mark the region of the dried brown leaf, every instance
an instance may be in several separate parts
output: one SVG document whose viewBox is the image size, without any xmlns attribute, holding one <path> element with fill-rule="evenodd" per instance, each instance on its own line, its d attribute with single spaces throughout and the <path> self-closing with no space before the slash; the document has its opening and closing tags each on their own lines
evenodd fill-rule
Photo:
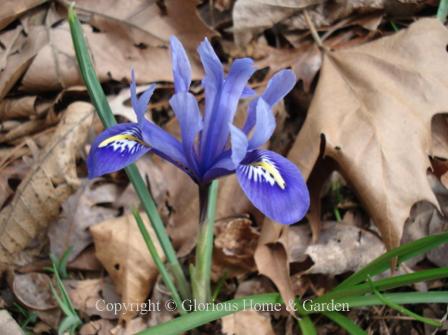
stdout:
<svg viewBox="0 0 448 335">
<path fill-rule="evenodd" d="M 114 203 L 118 196 L 119 189 L 115 184 L 107 183 L 100 184 L 93 182 L 86 182 L 83 186 L 78 189 L 76 193 L 69 197 L 62 205 L 62 211 L 57 221 L 51 225 L 48 233 L 50 244 L 51 252 L 58 257 L 61 257 L 68 248 L 72 248 L 68 260 L 73 261 L 92 241 L 88 228 L 93 225 L 104 221 L 115 216 L 119 213 L 117 209 L 104 206 L 104 205 Z"/>
<path fill-rule="evenodd" d="M 51 221 L 58 216 L 61 203 L 70 196 L 79 185 L 79 181 L 77 177 L 75 159 L 80 149 L 87 137 L 87 131 L 93 119 L 93 110 L 90 104 L 82 102 L 75 102 L 68 107 L 50 142 L 45 147 L 29 173 L 19 186 L 11 203 L 0 212 L 0 263 L 10 263 L 14 261 L 13 255 L 26 247 L 30 241 L 43 231 Z"/>
<path fill-rule="evenodd" d="M 24 74 L 33 59 L 42 47 L 47 43 L 48 39 L 45 29 L 41 26 L 32 26 L 27 32 L 27 37 L 22 34 L 17 36 L 17 38 L 10 42 L 13 43 L 2 56 L 4 60 L 4 69 L 0 78 L 0 99 L 2 99 L 16 83 L 20 77 Z M 17 50 L 11 54 L 7 52 L 11 49 Z"/>
<path fill-rule="evenodd" d="M 357 47 L 326 53 L 319 82 L 305 123 L 290 153 L 290 159 L 298 164 L 305 176 L 309 176 L 319 156 L 321 133 L 325 136 L 325 154 L 337 162 L 344 177 L 354 188 L 380 231 L 384 241 L 390 249 L 400 243 L 404 223 L 414 203 L 423 200 L 438 204 L 425 175 L 430 165 L 428 157 L 431 150 L 431 120 L 434 115 L 448 110 L 446 58 L 447 31 L 437 20 L 423 19 L 396 34 Z"/>
<path fill-rule="evenodd" d="M 252 225 L 252 221 L 246 218 L 235 218 L 231 219 L 218 221 L 215 226 L 215 234 L 213 258 L 213 276 L 215 281 L 226 274 L 228 277 L 235 276 L 250 272 L 255 270 L 254 254 L 258 241 L 260 233 Z"/>
<path fill-rule="evenodd" d="M 109 278 L 96 278 L 98 279 L 74 280 L 68 280 L 64 281 L 64 284 L 67 289 L 68 293 L 73 304 L 76 309 L 90 316 L 99 316 L 103 319 L 113 320 L 118 318 L 119 316 L 114 313 L 114 311 L 106 308 L 107 304 L 119 303 L 119 297 L 115 291 Z"/>
<path fill-rule="evenodd" d="M 132 214 L 129 215 L 107 220 L 90 228 L 94 240 L 97 257 L 106 269 L 115 285 L 117 291 L 120 295 L 124 304 L 140 303 L 144 302 L 151 290 L 158 275 L 158 271 L 153 261 Z M 158 240 L 144 213 L 142 213 L 142 217 L 154 243 Z M 123 311 L 121 317 L 128 321 L 134 316 L 136 311 Z M 155 243 L 160 257 L 164 259 L 165 257 L 159 244 Z M 112 247 L 115 252 L 110 252 Z"/>
<path fill-rule="evenodd" d="M 34 272 L 23 274 L 15 274 L 12 286 L 14 294 L 23 305 L 34 310 L 47 310 L 55 308 L 58 306 L 52 294 L 50 287 L 51 281 L 50 277 L 46 274 Z"/>
<path fill-rule="evenodd" d="M 82 17 L 86 17 L 89 24 L 82 25 L 95 64 L 96 72 L 100 81 L 116 80 L 121 81 L 125 79 L 130 82 L 130 68 L 134 67 L 139 82 L 172 81 L 171 61 L 168 47 L 169 36 L 176 35 L 181 39 L 190 50 L 195 49 L 201 40 L 206 36 L 211 36 L 213 32 L 208 29 L 197 16 L 194 1 L 176 0 L 166 1 L 166 14 L 161 13 L 160 9 L 155 1 L 148 2 L 144 1 L 116 2 L 112 6 L 110 1 L 77 1 L 77 9 Z M 30 66 L 22 81 L 23 89 L 29 91 L 42 91 L 59 89 L 82 83 L 75 57 L 72 44 L 66 42 L 71 39 L 68 24 L 64 22 L 54 27 L 48 27 L 49 42 L 40 51 Z M 192 63 L 192 77 L 198 79 L 202 71 L 195 56 Z M 94 31 L 92 27 L 98 29 Z"/>
<path fill-rule="evenodd" d="M 21 328 L 17 323 L 11 316 L 8 311 L 4 309 L 5 310 L 0 310 L 0 329 L 2 330 L 2 334 L 9 335 L 23 335 L 23 332 Z"/>
<path fill-rule="evenodd" d="M 7 26 L 7 25 L 13 21 L 19 16 L 25 12 L 31 9 L 48 1 L 49 0 L 4 0 L 0 9 L 0 30 Z"/>
</svg>

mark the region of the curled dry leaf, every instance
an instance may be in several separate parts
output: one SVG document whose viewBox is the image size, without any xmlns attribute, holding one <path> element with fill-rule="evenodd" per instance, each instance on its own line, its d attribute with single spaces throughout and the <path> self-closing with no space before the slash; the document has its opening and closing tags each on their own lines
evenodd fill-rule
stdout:
<svg viewBox="0 0 448 335">
<path fill-rule="evenodd" d="M 440 181 L 433 175 L 429 175 L 428 178 L 434 192 L 440 205 L 442 212 L 441 214 L 432 204 L 425 202 L 418 202 L 412 209 L 411 214 L 405 225 L 401 243 L 406 243 L 431 235 L 441 233 L 448 230 L 448 221 L 447 217 L 448 211 L 448 191 Z M 448 265 L 448 261 L 446 256 L 448 251 L 448 244 L 444 244 L 429 251 L 426 256 L 433 263 L 440 267 Z M 425 256 L 421 255 L 413 258 L 405 263 L 409 266 L 411 266 L 422 260 Z"/>
<path fill-rule="evenodd" d="M 35 116 L 42 112 L 42 108 L 39 107 L 37 96 L 24 96 L 26 97 L 4 99 L 0 101 L 0 120 L 8 120 L 17 118 L 21 118 Z"/>
<path fill-rule="evenodd" d="M 258 247 L 255 254 L 256 264 L 261 274 L 265 275 L 274 282 L 285 301 L 289 301 L 296 296 L 290 277 L 290 267 L 292 263 L 303 263 L 302 272 L 334 275 L 357 270 L 381 254 L 385 251 L 383 243 L 377 236 L 370 232 L 349 224 L 332 222 L 323 223 L 321 233 L 316 243 L 313 242 L 311 228 L 307 226 L 281 227 L 267 219 L 264 224 Z M 310 266 L 307 261 L 308 257 L 312 261 Z"/>
<path fill-rule="evenodd" d="M 74 260 L 92 241 L 88 228 L 95 224 L 116 216 L 118 212 L 117 208 L 106 207 L 105 205 L 114 203 L 118 196 L 119 190 L 117 186 L 110 183 L 106 183 L 87 181 L 71 196 L 62 204 L 62 211 L 57 221 L 52 224 L 48 232 L 50 243 L 51 252 L 60 258 L 68 248 L 72 248 L 68 260 L 70 261 Z"/>
<path fill-rule="evenodd" d="M 132 214 L 129 215 L 107 220 L 90 228 L 94 240 L 97 257 L 106 269 L 115 285 L 117 291 L 121 296 L 123 304 L 141 303 L 145 301 L 151 290 L 158 275 L 158 271 L 153 261 Z M 142 213 L 141 215 L 161 258 L 165 258 L 156 236 L 147 219 L 146 214 Z M 136 311 L 123 311 L 121 315 L 122 319 L 129 320 L 134 316 Z"/>
<path fill-rule="evenodd" d="M 38 159 L 34 162 L 33 167 L 19 186 L 11 203 L 0 212 L 0 264 L 14 263 L 13 255 L 26 247 L 28 243 L 46 228 L 49 223 L 58 216 L 61 204 L 80 186 L 76 171 L 76 157 L 87 137 L 87 132 L 93 118 L 93 110 L 90 104 L 82 102 L 75 102 L 68 107 L 51 140 L 42 151 Z"/>
<path fill-rule="evenodd" d="M 0 80 L 0 99 L 2 99 L 16 83 L 26 71 L 29 65 L 35 56 L 44 45 L 49 41 L 44 27 L 40 26 L 31 26 L 26 35 L 22 34 L 22 27 L 19 26 L 17 29 L 19 33 L 13 38 L 8 41 L 9 43 L 7 48 L 2 55 L 3 63 L 2 67 L 3 71 Z M 11 50 L 15 50 L 15 52 L 10 52 Z M 0 40 L 2 36 L 0 33 Z"/>
<path fill-rule="evenodd" d="M 12 287 L 14 294 L 21 303 L 27 307 L 34 310 L 49 310 L 57 307 L 57 303 L 52 294 L 50 287 L 51 281 L 50 277 L 46 274 L 34 272 L 23 274 L 15 274 L 14 277 Z"/>
<path fill-rule="evenodd" d="M 382 242 L 377 236 L 370 232 L 354 226 L 342 223 L 334 222 L 323 222 L 321 233 L 319 239 L 316 243 L 312 243 L 309 226 L 301 226 L 291 227 L 285 230 L 279 241 L 284 247 L 288 254 L 288 263 L 303 262 L 309 257 L 313 264 L 304 272 L 309 273 L 327 274 L 332 276 L 348 272 L 355 272 L 386 251 Z"/>
<path fill-rule="evenodd" d="M 216 281 L 225 274 L 229 277 L 239 275 L 255 270 L 255 265 L 253 257 L 260 233 L 252 226 L 252 221 L 246 218 L 233 218 L 233 219 L 218 221 L 215 226 L 215 234 L 213 258 L 213 276 Z"/>
<path fill-rule="evenodd" d="M 321 133 L 324 137 L 324 155 L 329 156 L 337 162 L 344 177 L 356 190 L 361 200 L 381 232 L 382 238 L 389 249 L 399 245 L 405 220 L 409 215 L 411 207 L 418 201 L 426 200 L 438 206 L 425 173 L 430 166 L 428 156 L 431 150 L 431 120 L 434 114 L 448 111 L 448 72 L 446 68 L 448 32 L 439 21 L 431 19 L 423 19 L 396 34 L 357 47 L 331 52 L 325 54 L 319 82 L 305 123 L 289 155 L 290 159 L 299 165 L 305 177 L 309 176 L 319 157 Z"/>
</svg>

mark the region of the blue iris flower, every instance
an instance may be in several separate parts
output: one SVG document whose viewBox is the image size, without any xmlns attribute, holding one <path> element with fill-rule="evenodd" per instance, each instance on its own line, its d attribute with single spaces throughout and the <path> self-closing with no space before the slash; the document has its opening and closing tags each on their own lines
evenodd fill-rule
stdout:
<svg viewBox="0 0 448 335">
<path fill-rule="evenodd" d="M 180 168 L 199 185 L 206 185 L 216 178 L 235 173 L 244 192 L 254 205 L 269 218 L 283 224 L 292 224 L 302 219 L 309 208 L 309 193 L 301 173 L 293 163 L 276 153 L 258 148 L 269 140 L 275 128 L 275 118 L 271 109 L 295 86 L 296 78 L 292 70 L 283 70 L 274 75 L 261 96 L 253 98 L 249 105 L 246 120 L 242 130 L 235 126 L 233 122 L 239 100 L 254 96 L 255 92 L 247 86 L 247 82 L 254 72 L 253 60 L 249 58 L 238 59 L 233 62 L 226 77 L 222 65 L 207 38 L 199 45 L 198 52 L 205 71 L 205 76 L 202 83 L 205 93 L 205 109 L 202 115 L 196 99 L 189 91 L 191 80 L 191 67 L 184 48 L 177 38 L 172 37 L 170 41 L 171 47 L 175 93 L 170 100 L 170 104 L 180 125 L 181 133 L 181 141 L 152 122 L 148 121 L 144 115 L 156 85 L 152 85 L 138 98 L 136 91 L 136 83 L 133 71 L 130 89 L 132 106 L 137 116 L 137 122 L 119 124 L 104 131 L 95 140 L 88 156 L 88 170 L 90 178 L 119 170 L 130 164 L 147 152 L 153 152 Z"/>
</svg>

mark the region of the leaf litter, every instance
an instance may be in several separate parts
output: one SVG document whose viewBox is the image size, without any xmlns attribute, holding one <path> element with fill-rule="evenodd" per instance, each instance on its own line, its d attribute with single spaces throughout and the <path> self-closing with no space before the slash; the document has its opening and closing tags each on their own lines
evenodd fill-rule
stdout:
<svg viewBox="0 0 448 335">
<path fill-rule="evenodd" d="M 278 290 L 287 301 L 298 294 L 322 294 L 339 276 L 355 271 L 385 250 L 400 243 L 446 230 L 445 210 L 448 160 L 447 111 L 445 72 L 447 31 L 433 19 L 420 19 L 406 28 L 421 8 L 432 9 L 429 3 L 375 1 L 343 1 L 332 4 L 321 1 L 217 1 L 201 3 L 199 17 L 195 1 L 131 1 L 125 5 L 80 0 L 76 3 L 99 77 L 119 121 L 132 121 L 127 83 L 132 65 L 139 74 L 139 85 L 158 81 L 157 102 L 149 106 L 152 119 L 174 133 L 178 128 L 166 101 L 172 89 L 171 65 L 167 48 L 169 35 L 175 34 L 185 43 L 193 61 L 193 80 L 202 75 L 194 50 L 204 35 L 212 39 L 221 59 L 229 61 L 237 57 L 253 56 L 260 69 L 250 84 L 257 90 L 273 73 L 284 67 L 292 67 L 298 78 L 297 86 L 277 112 L 277 130 L 269 146 L 288 155 L 308 178 L 313 200 L 307 222 L 287 228 L 265 219 L 248 202 L 232 177 L 221 179 L 215 236 L 213 279 L 224 283 L 218 297 L 225 298 Z M 0 186 L 0 260 L 4 269 L 23 264 L 10 287 L 20 305 L 39 312 L 40 321 L 33 327 L 36 334 L 57 327 L 60 315 L 52 312 L 47 290 L 43 288 L 49 277 L 42 271 L 49 251 L 59 256 L 70 246 L 69 278 L 65 283 L 74 302 L 86 321 L 79 334 L 129 334 L 173 318 L 173 313 L 153 312 L 146 316 L 132 313 L 117 315 L 109 312 L 99 313 L 94 304 L 100 297 L 112 302 L 142 302 L 149 298 L 162 301 L 169 298 L 129 211 L 140 204 L 121 172 L 90 182 L 84 181 L 87 143 L 101 128 L 90 105 L 84 103 L 88 98 L 76 64 L 65 17 L 66 2 L 22 0 L 5 4 L 0 11 Z M 190 180 L 175 168 L 152 156 L 137 163 L 153 194 L 176 249 L 185 265 L 190 261 L 197 234 L 197 192 Z M 221 328 L 204 328 L 205 333 L 246 334 L 251 331 L 263 334 L 295 333 L 295 327 L 286 313 L 272 314 L 247 311 L 222 319 Z M 328 203 L 333 169 L 340 172 L 353 194 L 354 207 L 335 206 L 343 215 L 339 223 Z M 443 245 L 407 266 L 412 269 L 423 266 L 446 266 L 446 249 Z M 318 29 L 324 48 L 312 41 L 309 29 Z M 203 94 L 193 83 L 193 92 L 203 104 Z M 243 102 L 236 117 L 243 123 L 245 106 Z M 332 328 L 320 320 L 323 333 Z M 391 23 L 403 29 L 392 33 Z M 61 135 L 71 127 L 70 135 Z M 29 291 L 37 293 L 29 300 Z"/>
</svg>

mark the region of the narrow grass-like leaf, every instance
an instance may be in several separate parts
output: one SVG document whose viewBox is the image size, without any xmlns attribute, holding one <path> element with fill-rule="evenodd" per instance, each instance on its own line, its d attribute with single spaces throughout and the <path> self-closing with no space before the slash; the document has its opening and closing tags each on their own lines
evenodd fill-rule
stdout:
<svg viewBox="0 0 448 335">
<path fill-rule="evenodd" d="M 140 332 L 136 335 L 177 335 L 221 318 L 228 315 L 241 311 L 255 304 L 277 304 L 282 303 L 281 296 L 277 293 L 269 293 L 230 300 L 214 306 L 221 306 L 218 308 L 214 308 L 210 307 L 207 311 L 197 311 L 179 317 L 175 319 Z"/>
<path fill-rule="evenodd" d="M 335 288 L 335 290 L 339 290 L 352 287 L 352 286 L 365 281 L 368 275 L 373 276 L 381 273 L 390 267 L 390 262 L 395 258 L 397 258 L 399 264 L 411 258 L 424 253 L 444 243 L 448 243 L 448 232 L 426 237 L 403 245 L 386 253 L 374 260 L 366 266 L 346 279 Z"/>
<path fill-rule="evenodd" d="M 354 335 L 367 335 L 367 332 L 366 332 L 357 325 L 351 320 L 342 314 L 337 312 L 323 312 L 322 314 L 337 324 L 348 332 L 349 334 Z"/>
<path fill-rule="evenodd" d="M 418 304 L 437 303 L 448 304 L 448 291 L 431 291 L 429 292 L 417 292 L 395 293 L 383 294 L 383 297 L 392 302 L 398 304 Z M 356 296 L 344 298 L 339 298 L 334 300 L 335 303 L 347 303 L 350 308 L 365 307 L 377 305 L 385 305 L 377 296 L 373 295 L 367 295 L 365 296 Z"/>
<path fill-rule="evenodd" d="M 443 268 L 437 268 L 420 271 L 413 273 L 396 276 L 379 280 L 374 282 L 375 287 L 379 290 L 386 290 L 404 286 L 418 282 L 444 278 L 448 278 L 448 266 Z M 350 288 L 346 288 L 332 291 L 314 300 L 316 302 L 322 302 L 329 301 L 332 299 L 351 296 L 360 295 L 371 292 L 371 287 L 369 283 L 362 283 L 354 286 Z"/>
<path fill-rule="evenodd" d="M 186 314 L 183 308 L 181 299 L 173 282 L 163 262 L 158 254 L 157 250 L 145 225 L 138 211 L 134 209 L 133 213 L 134 217 L 152 258 L 163 279 L 165 284 L 170 291 L 173 299 L 178 306 L 180 306 L 179 310 L 181 314 Z"/>
<path fill-rule="evenodd" d="M 448 13 L 448 0 L 440 0 L 437 13 L 437 17 L 443 24 L 446 21 Z"/>
<path fill-rule="evenodd" d="M 117 123 L 116 122 L 106 97 L 98 80 L 93 66 L 91 60 L 81 26 L 74 9 L 74 5 L 70 5 L 68 12 L 68 19 L 73 43 L 80 71 L 87 88 L 92 101 L 96 108 L 97 112 L 105 127 L 107 128 Z M 125 170 L 136 192 L 139 197 L 145 211 L 148 216 L 169 263 L 181 295 L 184 299 L 188 298 L 190 294 L 187 280 L 178 260 L 175 252 L 156 207 L 154 201 L 146 188 L 145 183 L 138 170 L 135 164 L 130 164 Z"/>
<path fill-rule="evenodd" d="M 303 335 L 317 335 L 317 332 L 315 327 L 310 317 L 308 316 L 303 316 L 298 319 L 298 321 L 299 327 Z"/>
<path fill-rule="evenodd" d="M 422 322 L 435 327 L 441 327 L 442 324 L 439 321 L 428 318 L 421 316 L 402 306 L 392 301 L 391 301 L 382 295 L 376 288 L 372 280 L 368 276 L 368 281 L 370 285 L 372 290 L 374 293 L 378 298 L 380 300 L 386 305 L 390 308 L 395 310 L 402 314 L 406 315 L 414 319 L 415 320 Z"/>
</svg>

